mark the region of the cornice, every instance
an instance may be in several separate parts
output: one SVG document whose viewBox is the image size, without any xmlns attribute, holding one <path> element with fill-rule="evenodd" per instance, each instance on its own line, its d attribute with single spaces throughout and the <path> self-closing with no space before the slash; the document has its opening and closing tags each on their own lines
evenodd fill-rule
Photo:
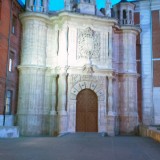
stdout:
<svg viewBox="0 0 160 160">
<path fill-rule="evenodd" d="M 77 21 L 82 20 L 88 22 L 88 21 L 91 22 L 98 23 L 102 23 L 113 26 L 117 24 L 118 22 L 118 20 L 114 18 L 105 17 L 104 15 L 104 17 L 102 16 L 91 15 L 78 13 L 74 12 L 70 12 L 62 11 L 63 12 L 59 12 L 55 15 L 51 15 L 50 18 L 51 21 L 62 20 L 72 20 L 76 21 L 79 20 Z"/>
<path fill-rule="evenodd" d="M 37 70 L 37 69 L 41 70 L 45 70 L 48 69 L 44 66 L 30 65 L 20 65 L 16 68 L 19 68 L 17 69 L 21 71 L 27 69 Z"/>
<path fill-rule="evenodd" d="M 48 24 L 49 22 L 50 24 L 50 20 L 48 15 L 43 13 L 42 15 L 42 13 L 34 12 L 25 12 L 21 14 L 20 13 L 20 17 L 19 15 L 21 22 L 22 20 L 22 24 L 25 19 L 25 21 L 28 20 L 38 20 Z"/>
</svg>

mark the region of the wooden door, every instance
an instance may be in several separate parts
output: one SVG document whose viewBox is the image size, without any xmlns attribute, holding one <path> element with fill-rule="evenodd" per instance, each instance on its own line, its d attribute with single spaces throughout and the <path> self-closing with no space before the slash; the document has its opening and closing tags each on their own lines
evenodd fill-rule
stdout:
<svg viewBox="0 0 160 160">
<path fill-rule="evenodd" d="M 97 96 L 93 91 L 89 89 L 84 89 L 86 90 L 82 90 L 77 96 L 76 120 L 76 131 L 79 132 L 98 132 L 98 100 Z"/>
</svg>

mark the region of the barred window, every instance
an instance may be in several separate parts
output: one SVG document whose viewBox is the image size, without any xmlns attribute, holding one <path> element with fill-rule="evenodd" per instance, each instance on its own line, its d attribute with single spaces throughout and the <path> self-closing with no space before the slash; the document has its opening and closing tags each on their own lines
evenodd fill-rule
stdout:
<svg viewBox="0 0 160 160">
<path fill-rule="evenodd" d="M 7 90 L 6 95 L 6 101 L 5 114 L 11 114 L 12 100 L 12 91 L 11 90 Z"/>
<path fill-rule="evenodd" d="M 12 28 L 11 32 L 15 35 L 16 35 L 16 32 L 17 20 L 16 16 L 13 16 L 12 19 L 12 26 L 11 30 Z"/>
</svg>

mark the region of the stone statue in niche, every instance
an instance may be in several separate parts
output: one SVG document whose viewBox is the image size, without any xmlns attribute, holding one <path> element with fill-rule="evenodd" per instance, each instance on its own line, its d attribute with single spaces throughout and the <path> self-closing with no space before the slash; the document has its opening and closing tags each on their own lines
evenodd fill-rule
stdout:
<svg viewBox="0 0 160 160">
<path fill-rule="evenodd" d="M 78 31 L 78 50 L 77 54 L 78 53 L 77 57 L 78 59 L 82 58 L 89 59 L 98 59 L 100 55 L 100 48 L 101 50 L 100 43 L 100 33 L 93 30 L 89 27 L 88 28 L 81 30 Z"/>
</svg>

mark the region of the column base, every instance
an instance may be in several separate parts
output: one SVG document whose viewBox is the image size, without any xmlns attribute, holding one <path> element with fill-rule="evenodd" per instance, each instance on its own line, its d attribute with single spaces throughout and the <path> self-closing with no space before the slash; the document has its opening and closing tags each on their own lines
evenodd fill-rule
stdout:
<svg viewBox="0 0 160 160">
<path fill-rule="evenodd" d="M 107 116 L 107 132 L 108 136 L 115 136 L 115 116 Z"/>
<path fill-rule="evenodd" d="M 50 136 L 57 136 L 58 135 L 57 126 L 57 112 L 51 112 L 50 116 L 50 120 L 49 133 Z"/>
<path fill-rule="evenodd" d="M 68 131 L 68 116 L 66 111 L 62 111 L 58 112 L 57 120 L 58 128 L 57 126 L 58 130 L 58 134 L 61 135 L 66 134 Z"/>
</svg>

